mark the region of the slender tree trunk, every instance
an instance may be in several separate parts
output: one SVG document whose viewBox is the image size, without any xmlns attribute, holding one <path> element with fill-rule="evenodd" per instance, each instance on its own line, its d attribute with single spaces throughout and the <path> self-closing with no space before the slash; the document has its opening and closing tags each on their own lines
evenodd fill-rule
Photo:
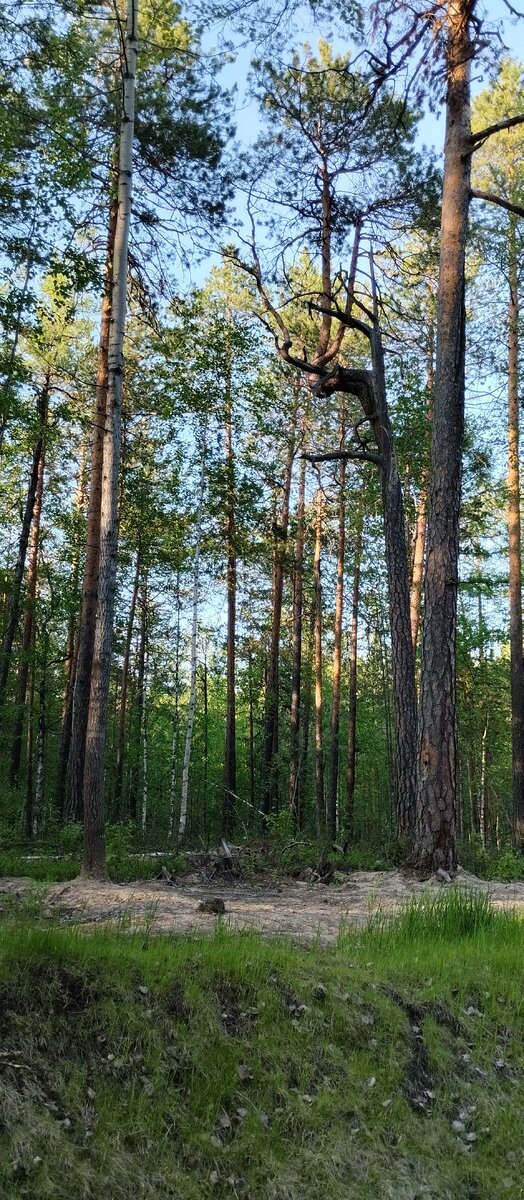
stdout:
<svg viewBox="0 0 524 1200">
<path fill-rule="evenodd" d="M 315 686 L 315 766 L 317 832 L 319 841 L 323 845 L 326 832 L 326 818 L 324 788 L 324 763 L 322 713 L 322 616 L 321 558 L 322 514 L 322 492 L 319 486 L 315 500 L 316 516 L 316 525 L 314 561 L 315 619 L 314 642 Z"/>
<path fill-rule="evenodd" d="M 348 727 L 345 810 L 345 836 L 348 842 L 353 841 L 354 825 L 354 805 L 356 750 L 357 667 L 358 613 L 359 606 L 364 510 L 364 496 L 362 490 L 359 502 L 355 546 L 350 636 L 349 645 L 349 685 L 348 708 Z"/>
<path fill-rule="evenodd" d="M 433 428 L 428 514 L 419 718 L 418 777 L 417 813 L 414 858 L 418 865 L 426 870 L 451 869 L 456 865 L 456 834 L 458 781 L 456 734 L 456 617 L 458 578 L 459 527 L 464 411 L 465 333 L 465 255 L 471 171 L 470 64 L 473 51 L 469 26 L 472 6 L 469 0 L 449 0 L 447 7 L 447 103 L 441 231 Z"/>
<path fill-rule="evenodd" d="M 340 465 L 339 487 L 338 539 L 337 562 L 337 575 L 335 609 L 333 662 L 333 684 L 327 793 L 326 802 L 327 825 L 328 835 L 332 841 L 336 840 L 338 812 L 338 786 L 339 764 L 341 673 L 342 628 L 344 587 L 345 525 L 345 494 L 346 464 L 343 459 Z M 343 446 L 345 439 L 345 402 L 343 394 L 341 398 L 340 443 Z"/>
<path fill-rule="evenodd" d="M 235 471 L 232 432 L 232 411 L 230 371 L 228 371 L 225 402 L 226 484 L 226 529 L 227 563 L 226 575 L 227 587 L 227 641 L 226 664 L 226 715 L 223 806 L 222 821 L 225 836 L 231 835 L 234 829 L 237 785 L 236 780 L 236 707 L 235 684 L 236 642 L 236 601 L 237 579 L 235 516 Z"/>
<path fill-rule="evenodd" d="M 31 663 L 27 731 L 27 739 L 26 758 L 27 762 L 26 789 L 23 824 L 25 837 L 31 840 L 33 833 L 34 791 L 34 723 L 36 665 L 35 660 L 36 624 L 34 621 L 32 630 Z"/>
<path fill-rule="evenodd" d="M 78 648 L 73 699 L 69 767 L 69 784 L 66 809 L 69 820 L 83 820 L 83 795 L 85 750 L 94 644 L 100 564 L 100 523 L 108 383 L 108 354 L 111 320 L 113 269 L 118 211 L 118 202 L 116 198 L 110 204 L 103 296 L 102 300 L 100 332 L 97 360 L 96 393 L 93 420 L 88 508 L 82 602 L 79 625 Z"/>
<path fill-rule="evenodd" d="M 100 568 L 84 768 L 84 841 L 83 874 L 102 877 L 106 872 L 103 783 L 104 779 L 104 755 L 106 735 L 118 540 L 118 484 L 121 449 L 121 409 L 123 362 L 123 345 L 125 329 L 128 249 L 131 208 L 132 166 L 137 38 L 137 0 L 129 0 L 123 62 L 123 95 L 119 163 L 118 212 L 116 229 L 111 308 L 111 325 L 108 350 L 108 376 L 106 422 L 104 441 L 102 489 L 100 512 Z"/>
<path fill-rule="evenodd" d="M 510 660 L 512 743 L 512 773 L 514 828 L 514 840 L 517 848 L 524 849 L 524 668 L 523 645 L 522 589 L 519 451 L 519 305 L 517 252 L 515 218 L 510 216 L 509 255 L 510 294 L 508 313 L 508 506 L 507 514 L 509 557 Z"/>
<path fill-rule="evenodd" d="M 298 402 L 295 398 L 289 430 L 287 452 L 282 493 L 282 501 L 279 525 L 275 529 L 272 618 L 272 624 L 266 695 L 266 704 L 263 751 L 262 806 L 264 814 L 269 814 L 274 807 L 278 807 L 278 784 L 276 768 L 276 761 L 278 750 L 279 680 L 280 633 L 281 625 L 285 559 L 289 521 L 290 496 L 295 446 L 297 407 Z"/>
<path fill-rule="evenodd" d="M 175 664 L 175 679 L 174 683 L 175 695 L 175 704 L 173 720 L 173 729 L 171 753 L 170 792 L 169 809 L 168 842 L 172 841 L 174 836 L 176 809 L 177 767 L 180 723 L 179 718 L 180 672 L 180 570 L 177 569 L 175 594 L 177 619 L 176 627 Z"/>
<path fill-rule="evenodd" d="M 251 643 L 249 643 L 248 652 L 248 683 L 249 695 L 248 699 L 249 703 L 249 772 L 250 804 L 252 813 L 254 814 L 255 806 L 255 757 L 254 734 L 254 708 L 253 685 L 253 673 L 252 650 Z"/>
<path fill-rule="evenodd" d="M 290 721 L 290 787 L 289 798 L 294 827 L 300 830 L 302 814 L 300 810 L 301 778 L 300 727 L 302 656 L 303 577 L 305 530 L 305 496 L 306 460 L 304 456 L 300 459 L 300 469 L 297 504 L 297 519 L 295 549 L 293 607 L 292 658 L 292 687 Z"/>
<path fill-rule="evenodd" d="M 45 437 L 43 435 L 37 475 L 37 481 L 29 548 L 26 602 L 23 627 L 21 653 L 15 700 L 16 707 L 11 752 L 10 775 L 12 785 L 18 777 L 20 767 L 23 735 L 24 715 L 33 630 L 37 589 L 39 545 L 40 539 L 40 524 L 42 508 L 45 462 Z"/>
<path fill-rule="evenodd" d="M 308 771 L 308 759 L 311 718 L 312 697 L 314 677 L 314 656 L 316 609 L 316 597 L 314 594 L 310 610 L 307 664 L 305 674 L 303 722 L 301 720 L 302 734 L 300 753 L 298 784 L 299 799 L 298 808 L 298 828 L 303 829 L 306 812 L 306 786 Z"/>
<path fill-rule="evenodd" d="M 65 668 L 66 679 L 64 691 L 57 772 L 55 788 L 55 806 L 58 813 L 66 820 L 67 773 L 70 753 L 73 715 L 73 703 L 79 647 L 79 619 L 76 614 L 76 608 L 70 613 L 66 645 Z M 85 466 L 86 450 L 84 442 L 81 448 L 80 468 L 74 506 L 75 517 L 80 518 L 84 513 L 86 489 Z M 78 531 L 74 538 L 72 550 L 72 559 L 70 583 L 72 596 L 76 602 L 78 597 L 80 570 L 80 536 Z"/>
<path fill-rule="evenodd" d="M 410 621 L 414 655 L 417 648 L 421 609 L 427 517 L 427 496 L 428 486 L 427 473 L 424 469 L 422 474 L 416 518 L 411 585 L 410 594 Z M 426 409 L 428 421 L 432 420 L 433 404 L 434 374 L 434 323 L 431 318 L 429 327 L 427 357 L 428 355 L 427 380 L 427 398 Z"/>
<path fill-rule="evenodd" d="M 180 809 L 178 834 L 181 839 L 186 833 L 191 747 L 197 696 L 197 648 L 198 612 L 200 585 L 200 560 L 206 467 L 206 435 L 205 431 L 202 452 L 198 507 L 197 512 L 193 574 L 192 622 L 190 664 L 190 693 L 182 776 L 181 804 Z"/>
<path fill-rule="evenodd" d="M 19 617 L 21 593 L 31 527 L 34 515 L 40 471 L 43 471 L 45 452 L 45 439 L 48 415 L 50 378 L 48 374 L 37 402 L 37 411 L 39 430 L 33 453 L 31 471 L 24 510 L 11 592 L 0 654 L 0 705 L 4 703 L 12 649 Z"/>
<path fill-rule="evenodd" d="M 145 635 L 144 658 L 144 672 L 142 694 L 141 711 L 140 734 L 142 758 L 141 816 L 141 828 L 142 836 L 145 835 L 148 811 L 148 741 L 147 706 L 148 662 L 147 629 Z"/>
<path fill-rule="evenodd" d="M 47 665 L 49 636 L 46 630 L 44 637 L 43 659 L 38 694 L 38 711 L 35 790 L 32 826 L 32 835 L 36 839 L 42 836 L 45 818 L 45 788 L 46 774 L 45 769 L 47 738 L 47 714 L 46 710 L 47 690 Z"/>
<path fill-rule="evenodd" d="M 134 623 L 140 583 L 141 563 L 141 552 L 139 544 L 137 551 L 135 570 L 131 598 L 130 609 L 126 633 L 126 638 L 122 671 L 122 680 L 120 698 L 116 769 L 114 793 L 114 804 L 115 812 L 123 818 L 125 814 L 126 806 L 123 802 L 123 780 L 126 743 L 126 728 L 127 706 L 131 652 Z"/>
</svg>

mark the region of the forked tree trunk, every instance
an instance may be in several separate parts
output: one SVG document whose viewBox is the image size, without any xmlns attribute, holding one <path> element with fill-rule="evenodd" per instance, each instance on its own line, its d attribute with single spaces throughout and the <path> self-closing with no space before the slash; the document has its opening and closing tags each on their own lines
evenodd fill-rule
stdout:
<svg viewBox="0 0 524 1200">
<path fill-rule="evenodd" d="M 442 205 L 433 428 L 428 514 L 419 716 L 418 779 L 416 834 L 413 856 L 418 866 L 427 870 L 452 869 L 456 866 L 456 832 L 458 789 L 458 770 L 456 736 L 456 618 L 458 579 L 459 527 L 464 412 L 465 330 L 465 251 L 470 193 L 471 147 L 470 102 L 470 63 L 473 51 L 469 28 L 472 5 L 468 0 L 449 0 L 447 7 L 447 103 Z"/>
<path fill-rule="evenodd" d="M 297 503 L 297 520 L 295 544 L 292 645 L 292 685 L 290 723 L 290 781 L 289 802 L 294 826 L 297 830 L 301 828 L 303 815 L 300 807 L 301 787 L 300 721 L 301 713 L 302 636 L 303 596 L 303 576 L 305 529 L 305 496 L 306 460 L 304 456 L 300 459 L 300 468 Z"/>
<path fill-rule="evenodd" d="M 37 413 L 39 429 L 33 452 L 30 478 L 26 498 L 18 547 L 17 559 L 15 565 L 5 627 L 0 654 L 0 705 L 4 704 L 12 649 L 19 617 L 22 586 L 28 545 L 35 508 L 39 477 L 44 468 L 45 442 L 48 414 L 50 379 L 48 374 L 37 402 Z"/>
<path fill-rule="evenodd" d="M 524 850 L 524 678 L 521 551 L 519 426 L 519 314 L 518 269 L 515 218 L 510 216 L 509 271 L 510 293 L 508 312 L 508 497 L 507 517 L 509 557 L 510 676 L 511 680 L 512 771 L 514 839 L 517 849 Z"/>
<path fill-rule="evenodd" d="M 324 761 L 322 715 L 322 598 L 321 575 L 322 500 L 322 492 L 319 486 L 315 501 L 316 519 L 314 561 L 315 621 L 314 634 L 315 696 L 315 771 L 317 831 L 319 842 L 323 845 L 326 832 L 326 820 L 324 786 Z"/>
<path fill-rule="evenodd" d="M 295 451 L 297 400 L 295 399 L 289 428 L 287 452 L 282 492 L 282 502 L 279 522 L 275 529 L 271 638 L 268 667 L 263 753 L 262 798 L 262 808 L 265 815 L 269 814 L 278 804 L 278 782 L 276 776 L 276 761 L 278 750 L 279 680 L 280 634 L 281 625 L 285 560 L 289 521 L 290 497 L 292 474 Z"/>
<path fill-rule="evenodd" d="M 123 59 L 123 93 L 120 140 L 118 200 L 111 307 L 111 325 L 108 350 L 108 379 L 101 504 L 100 509 L 100 569 L 98 585 L 98 598 L 84 764 L 84 839 L 83 874 L 100 877 L 106 874 L 103 785 L 104 781 L 104 756 L 106 735 L 118 540 L 118 484 L 121 450 L 121 409 L 123 366 L 123 344 L 125 331 L 128 247 L 131 211 L 132 161 L 134 125 L 135 76 L 137 49 L 137 0 L 129 0 Z"/>
<path fill-rule="evenodd" d="M 21 653 L 15 700 L 15 717 L 12 740 L 10 770 L 11 784 L 15 782 L 18 777 L 21 759 L 25 706 L 34 621 L 37 589 L 39 547 L 40 539 L 40 524 L 42 508 L 45 461 L 45 437 L 44 435 L 38 467 L 37 483 L 29 548 L 26 603 L 23 625 Z"/>
<path fill-rule="evenodd" d="M 346 463 L 343 459 L 340 465 L 339 489 L 338 538 L 336 595 L 335 606 L 332 696 L 328 781 L 326 804 L 327 828 L 329 836 L 333 842 L 337 834 L 340 719 L 342 629 L 344 586 L 345 532 L 345 495 Z M 344 445 L 345 435 L 345 405 L 343 395 L 341 401 L 340 432 L 340 444 Z"/>
<path fill-rule="evenodd" d="M 359 501 L 354 559 L 351 619 L 349 646 L 348 730 L 347 749 L 345 813 L 345 837 L 351 844 L 354 832 L 354 799 L 356 772 L 356 740 L 357 674 L 358 616 L 360 589 L 360 578 L 362 550 L 364 508 L 364 496 L 362 491 Z"/>
</svg>

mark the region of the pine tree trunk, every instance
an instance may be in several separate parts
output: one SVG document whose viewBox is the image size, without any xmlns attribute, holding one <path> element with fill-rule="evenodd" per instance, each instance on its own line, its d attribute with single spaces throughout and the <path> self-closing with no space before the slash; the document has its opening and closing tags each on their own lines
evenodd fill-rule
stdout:
<svg viewBox="0 0 524 1200">
<path fill-rule="evenodd" d="M 29 548 L 26 601 L 22 637 L 21 653 L 16 692 L 15 707 L 15 717 L 12 740 L 10 770 L 11 785 L 15 783 L 19 773 L 21 758 L 25 706 L 34 621 L 37 587 L 41 513 L 42 509 L 45 462 L 45 430 L 44 433 L 38 467 L 36 488 Z"/>
<path fill-rule="evenodd" d="M 118 485 L 121 448 L 121 408 L 123 365 L 123 345 L 125 329 L 128 249 L 131 207 L 132 165 L 137 34 L 137 0 L 129 0 L 123 62 L 123 96 L 120 139 L 118 203 L 111 302 L 111 323 L 108 351 L 108 375 L 106 421 L 104 429 L 103 468 L 100 514 L 100 566 L 84 766 L 84 853 L 82 870 L 85 875 L 103 877 L 106 873 L 104 822 L 104 755 L 106 735 L 118 540 Z"/>
<path fill-rule="evenodd" d="M 56 782 L 55 787 L 55 808 L 66 821 L 67 773 L 70 754 L 73 714 L 73 703 L 79 647 L 79 620 L 73 610 L 69 616 L 66 648 L 65 667 L 66 679 L 62 709 L 62 717 Z M 81 449 L 80 467 L 74 509 L 78 518 L 84 513 L 86 488 L 85 469 L 86 450 L 83 442 Z M 80 566 L 80 551 L 78 533 L 74 539 L 71 570 L 71 595 L 76 601 L 78 597 Z"/>
<path fill-rule="evenodd" d="M 322 716 L 322 606 L 321 561 L 322 511 L 322 492 L 319 486 L 315 500 L 316 520 L 314 559 L 315 626 L 314 631 L 315 698 L 315 768 L 317 835 L 320 843 L 323 847 L 326 831 L 326 819 L 324 789 L 324 762 Z"/>
<path fill-rule="evenodd" d="M 278 783 L 276 765 L 278 750 L 279 684 L 280 633 L 281 625 L 285 560 L 289 520 L 291 482 L 295 448 L 297 401 L 295 400 L 289 429 L 287 453 L 282 493 L 282 501 L 279 525 L 275 529 L 271 640 L 268 667 L 263 753 L 262 796 L 262 810 L 266 815 L 278 806 Z"/>
<path fill-rule="evenodd" d="M 97 358 L 96 393 L 94 409 L 86 538 L 86 555 L 84 569 L 82 603 L 79 624 L 78 647 L 74 687 L 69 755 L 69 781 L 66 809 L 69 820 L 81 821 L 83 817 L 83 796 L 85 749 L 94 645 L 100 564 L 100 521 L 108 383 L 108 355 L 111 320 L 113 269 L 118 211 L 118 203 L 115 198 L 110 205 L 99 342 Z"/>
<path fill-rule="evenodd" d="M 34 765 L 33 761 L 34 749 L 34 722 L 36 666 L 35 661 L 36 623 L 33 622 L 31 653 L 31 663 L 27 725 L 26 759 L 27 763 L 25 804 L 23 818 L 23 828 L 25 837 L 31 840 L 33 833 L 34 791 Z"/>
<path fill-rule="evenodd" d="M 427 543 L 420 689 L 417 812 L 414 858 L 419 867 L 428 870 L 453 869 L 456 864 L 456 832 L 458 793 L 458 769 L 456 735 L 456 616 L 458 581 L 459 524 L 464 414 L 465 330 L 465 251 L 470 193 L 471 148 L 470 103 L 470 63 L 473 52 L 469 27 L 471 6 L 468 0 L 449 0 L 447 11 L 447 105 L 442 207 L 433 429 L 427 531 Z"/>
<path fill-rule="evenodd" d="M 354 828 L 354 803 L 356 755 L 356 715 L 357 693 L 357 659 L 358 615 L 360 592 L 360 577 L 362 549 L 364 507 L 364 497 L 362 491 L 359 503 L 355 546 L 349 653 L 348 735 L 347 746 L 345 813 L 345 837 L 349 843 L 353 840 Z"/>
<path fill-rule="evenodd" d="M 193 569 L 192 627 L 191 638 L 190 667 L 190 693 L 182 775 L 182 784 L 178 834 L 179 838 L 183 838 L 186 833 L 191 749 L 197 694 L 197 648 L 198 612 L 200 585 L 200 560 L 206 469 L 206 433 L 204 432 L 198 502 Z"/>
<path fill-rule="evenodd" d="M 39 430 L 33 453 L 31 471 L 24 510 L 14 573 L 0 655 L 0 705 L 4 704 L 12 649 L 19 617 L 21 593 L 31 526 L 33 522 L 40 471 L 44 470 L 45 440 L 48 414 L 50 377 L 48 373 L 37 402 L 37 414 L 39 425 Z"/>
<path fill-rule="evenodd" d="M 340 465 L 339 487 L 338 539 L 337 562 L 337 576 L 335 605 L 332 700 L 328 776 L 328 784 L 326 802 L 327 827 L 329 838 L 336 841 L 338 812 L 338 792 L 340 720 L 341 670 L 342 631 L 344 587 L 345 529 L 345 490 L 346 464 L 343 459 Z M 345 410 L 343 394 L 341 398 L 340 444 L 344 446 L 345 436 Z"/>
<path fill-rule="evenodd" d="M 513 215 L 510 219 L 509 252 L 510 295 L 508 313 L 508 506 L 507 514 L 509 557 L 510 669 L 511 683 L 512 767 L 513 810 L 514 818 L 514 840 L 517 848 L 524 850 L 524 679 L 521 552 L 519 423 L 519 315 L 518 268 L 515 222 Z"/>
<path fill-rule="evenodd" d="M 228 836 L 232 834 L 234 830 L 237 786 L 236 779 L 236 707 L 235 684 L 236 642 L 236 601 L 237 579 L 235 516 L 235 472 L 232 433 L 231 377 L 227 380 L 225 404 L 226 486 L 226 534 L 227 556 L 226 582 L 227 588 L 227 638 L 226 661 L 226 714 L 223 805 L 222 820 L 224 833 Z"/>
<path fill-rule="evenodd" d="M 295 829 L 301 829 L 303 815 L 300 807 L 301 787 L 300 724 L 301 708 L 302 638 L 303 596 L 303 574 L 305 531 L 305 496 L 306 460 L 304 456 L 300 459 L 300 468 L 297 503 L 297 519 L 295 548 L 293 606 L 292 655 L 292 687 L 290 721 L 290 780 L 289 803 Z"/>
</svg>

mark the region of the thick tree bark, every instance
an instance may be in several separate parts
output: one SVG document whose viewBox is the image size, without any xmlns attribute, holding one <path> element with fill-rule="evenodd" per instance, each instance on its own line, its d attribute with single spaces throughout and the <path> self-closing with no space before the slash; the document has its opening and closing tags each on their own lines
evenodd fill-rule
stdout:
<svg viewBox="0 0 524 1200">
<path fill-rule="evenodd" d="M 316 519 L 314 561 L 315 624 L 314 629 L 315 718 L 315 773 L 317 833 L 319 841 L 323 846 L 326 832 L 326 819 L 324 785 L 324 763 L 322 709 L 323 682 L 322 677 L 322 597 L 321 574 L 322 501 L 322 492 L 319 486 L 315 502 Z"/>
<path fill-rule="evenodd" d="M 419 721 L 417 817 L 414 859 L 424 870 L 453 869 L 456 864 L 456 831 L 458 788 L 456 732 L 456 667 L 455 660 L 462 449 L 464 416 L 465 326 L 465 250 L 470 192 L 471 148 L 470 107 L 470 61 L 473 53 L 470 35 L 471 0 L 449 0 L 447 8 L 447 106 L 442 208 L 433 427 L 430 484 L 428 506 L 426 574 L 425 579 Z"/>
<path fill-rule="evenodd" d="M 305 496 L 306 460 L 304 456 L 300 459 L 300 468 L 297 503 L 297 520 L 295 546 L 292 645 L 292 685 L 290 723 L 290 780 L 289 801 L 294 827 L 298 830 L 302 827 L 303 819 L 300 802 L 301 792 L 301 769 L 300 734 L 301 698 L 303 590 L 303 572 L 305 533 Z"/>
<path fill-rule="evenodd" d="M 509 272 L 510 294 L 508 310 L 508 493 L 507 523 L 508 527 L 509 565 L 510 670 L 511 681 L 512 773 L 514 827 L 514 840 L 517 848 L 524 849 L 524 680 L 520 499 L 519 452 L 519 313 L 518 268 L 515 221 L 514 216 L 510 219 L 509 252 Z"/>
<path fill-rule="evenodd" d="M 232 407 L 230 371 L 228 371 L 225 400 L 226 494 L 226 534 L 227 556 L 226 582 L 227 586 L 227 639 L 226 662 L 226 719 L 225 742 L 223 810 L 222 819 L 224 832 L 228 837 L 234 830 L 237 785 L 236 780 L 236 707 L 235 684 L 236 649 L 236 602 L 237 580 L 235 515 L 235 472 L 232 429 Z"/>
<path fill-rule="evenodd" d="M 294 401 L 288 437 L 288 442 L 282 493 L 282 500 L 279 524 L 275 528 L 271 639 L 268 666 L 263 752 L 262 797 L 262 810 L 267 816 L 278 804 L 278 782 L 276 778 L 276 758 L 278 751 L 279 679 L 280 634 L 282 610 L 285 558 L 289 521 L 290 495 L 295 446 L 297 409 L 297 400 Z"/>
<path fill-rule="evenodd" d="M 327 830 L 332 842 L 337 836 L 340 721 L 342 625 L 343 613 L 345 540 L 345 493 L 346 463 L 343 459 L 340 466 L 339 487 L 337 574 L 335 606 L 332 697 L 328 779 L 326 802 Z M 343 395 L 341 401 L 340 432 L 340 444 L 343 445 L 345 440 L 345 405 Z"/>
<path fill-rule="evenodd" d="M 350 843 L 353 839 L 354 827 L 354 799 L 356 772 L 356 738 L 357 696 L 357 659 L 358 615 L 360 592 L 360 578 L 362 550 L 364 508 L 364 497 L 362 491 L 359 502 L 354 558 L 350 637 L 349 642 L 349 674 L 348 719 L 345 810 L 345 837 Z"/>
<path fill-rule="evenodd" d="M 48 415 L 50 378 L 48 374 L 37 402 L 37 413 L 39 430 L 33 453 L 30 477 L 26 498 L 18 547 L 17 559 L 15 565 L 6 621 L 0 654 L 0 705 L 4 703 L 12 649 L 18 622 L 23 578 L 31 527 L 34 515 L 40 471 L 44 470 L 45 439 Z"/>
<path fill-rule="evenodd" d="M 125 329 L 128 249 L 131 209 L 132 164 L 137 36 L 137 0 L 129 0 L 122 71 L 123 87 L 119 163 L 118 208 L 115 242 L 111 307 L 111 325 L 108 350 L 108 379 L 101 504 L 100 509 L 100 566 L 97 609 L 84 763 L 84 853 L 82 870 L 85 875 L 102 877 L 106 874 L 103 781 L 113 622 L 118 540 L 118 482 L 121 452 L 121 410 L 123 363 L 123 345 Z"/>
<path fill-rule="evenodd" d="M 44 429 L 38 468 L 29 549 L 27 579 L 27 588 L 20 661 L 15 700 L 15 718 L 12 738 L 10 772 L 11 784 L 15 782 L 18 777 L 21 759 L 25 706 L 35 612 L 38 572 L 38 562 L 40 538 L 40 524 L 42 508 L 45 462 L 45 431 Z"/>
</svg>

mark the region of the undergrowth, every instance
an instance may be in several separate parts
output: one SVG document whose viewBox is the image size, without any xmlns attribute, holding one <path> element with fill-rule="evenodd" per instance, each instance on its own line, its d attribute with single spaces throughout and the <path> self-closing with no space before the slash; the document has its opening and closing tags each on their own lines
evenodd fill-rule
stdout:
<svg viewBox="0 0 524 1200">
<path fill-rule="evenodd" d="M 485 899 L 453 892 L 410 904 L 394 922 L 377 917 L 366 930 L 342 930 L 337 948 L 303 947 L 230 932 L 219 920 L 214 937 L 152 937 L 147 927 L 134 934 L 101 929 L 92 935 L 51 923 L 34 909 L 0 923 L 0 1196 L 16 1200 L 226 1200 L 498 1200 L 523 1196 L 524 1044 L 522 982 L 523 924 L 512 914 L 496 914 Z"/>
</svg>

